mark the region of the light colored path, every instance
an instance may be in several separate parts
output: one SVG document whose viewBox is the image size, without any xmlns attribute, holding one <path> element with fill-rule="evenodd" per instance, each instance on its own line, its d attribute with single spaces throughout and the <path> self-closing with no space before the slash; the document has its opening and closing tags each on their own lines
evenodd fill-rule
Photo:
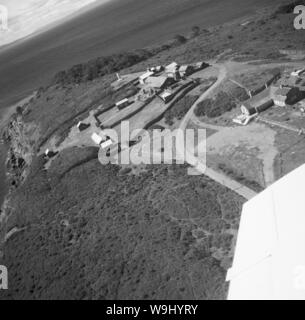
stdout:
<svg viewBox="0 0 305 320">
<path fill-rule="evenodd" d="M 205 163 L 202 163 L 200 159 L 195 157 L 192 153 L 187 151 L 187 145 L 185 150 L 183 144 L 177 143 L 177 151 L 182 155 L 186 152 L 186 160 L 190 165 L 194 167 L 196 171 L 207 176 L 213 180 L 230 189 L 247 199 L 253 198 L 257 193 L 249 188 L 245 186 L 225 175 L 210 168 L 207 168 Z M 227 75 L 227 71 L 224 65 L 214 65 L 219 69 L 219 73 L 217 81 L 205 92 L 200 96 L 190 109 L 182 121 L 181 120 L 180 129 L 185 130 L 194 113 L 195 108 L 203 101 L 226 79 Z"/>
</svg>

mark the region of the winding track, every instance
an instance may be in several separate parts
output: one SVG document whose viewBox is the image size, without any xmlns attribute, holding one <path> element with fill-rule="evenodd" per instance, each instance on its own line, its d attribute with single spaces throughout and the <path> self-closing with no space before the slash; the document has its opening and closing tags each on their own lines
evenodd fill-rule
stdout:
<svg viewBox="0 0 305 320">
<path fill-rule="evenodd" d="M 256 196 L 257 194 L 256 192 L 225 175 L 210 168 L 206 167 L 206 164 L 202 162 L 199 158 L 196 158 L 190 151 L 189 153 L 187 149 L 185 150 L 184 144 L 177 142 L 177 150 L 181 156 L 186 152 L 186 161 L 192 166 L 200 173 L 205 175 L 224 186 L 232 190 L 248 200 Z M 218 68 L 219 72 L 217 81 L 206 91 L 199 97 L 190 109 L 184 118 L 181 123 L 178 129 L 185 130 L 194 113 L 195 108 L 211 94 L 227 77 L 227 68 L 223 65 L 214 65 L 214 67 Z"/>
</svg>

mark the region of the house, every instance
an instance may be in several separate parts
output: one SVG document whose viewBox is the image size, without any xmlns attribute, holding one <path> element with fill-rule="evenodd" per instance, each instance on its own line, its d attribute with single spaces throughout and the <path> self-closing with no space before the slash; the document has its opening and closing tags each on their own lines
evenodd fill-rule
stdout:
<svg viewBox="0 0 305 320">
<path fill-rule="evenodd" d="M 241 107 L 242 114 L 248 116 L 252 116 L 252 115 L 260 113 L 268 109 L 274 105 L 274 103 L 272 99 L 263 99 L 265 100 L 258 102 L 260 103 L 254 102 L 252 103 L 248 101 L 248 102 L 243 103 L 243 104 Z"/>
<path fill-rule="evenodd" d="M 164 67 L 162 66 L 157 66 L 155 67 L 148 68 L 150 69 L 148 70 L 154 73 L 158 73 L 164 70 Z"/>
<path fill-rule="evenodd" d="M 174 96 L 173 92 L 169 91 L 170 90 L 166 90 L 162 92 L 159 96 L 165 103 L 167 103 L 172 100 L 172 99 Z"/>
<path fill-rule="evenodd" d="M 139 80 L 140 84 L 144 85 L 147 78 L 148 78 L 153 75 L 154 75 L 154 72 L 152 71 L 147 71 L 146 73 L 142 74 L 139 78 Z"/>
<path fill-rule="evenodd" d="M 274 101 L 275 105 L 279 106 L 284 107 L 286 106 L 286 102 L 288 94 L 289 93 L 291 89 L 289 88 L 279 88 L 275 93 L 274 97 Z"/>
<path fill-rule="evenodd" d="M 172 62 L 172 63 L 165 67 L 165 72 L 168 73 L 176 73 L 178 71 L 179 67 L 179 66 L 176 62 Z"/>
<path fill-rule="evenodd" d="M 204 62 L 200 61 L 201 62 L 197 62 L 195 65 L 195 69 L 198 70 L 196 71 L 201 70 L 206 68 L 210 65 Z"/>
<path fill-rule="evenodd" d="M 77 127 L 80 132 L 84 131 L 90 127 L 91 125 L 89 122 L 88 124 L 81 122 L 79 122 L 77 126 Z"/>
<path fill-rule="evenodd" d="M 275 105 L 283 107 L 287 106 L 285 105 L 287 104 L 292 105 L 296 103 L 301 100 L 304 96 L 304 92 L 299 89 L 300 88 L 294 87 L 296 88 L 281 88 L 276 91 L 274 97 L 274 101 Z"/>
<path fill-rule="evenodd" d="M 241 110 L 242 114 L 247 115 L 245 116 L 250 116 L 256 114 L 257 112 L 255 107 L 250 104 L 252 103 L 246 102 L 241 106 Z"/>
<path fill-rule="evenodd" d="M 193 67 L 189 65 L 184 65 L 179 68 L 179 73 L 181 77 L 186 77 L 190 75 L 193 71 Z"/>
<path fill-rule="evenodd" d="M 174 83 L 174 79 L 168 77 L 162 76 L 158 76 L 160 77 L 150 77 L 146 80 L 146 84 L 151 87 L 157 89 L 163 90 L 165 89 L 173 83 Z"/>
<path fill-rule="evenodd" d="M 122 110 L 131 104 L 131 103 L 128 98 L 126 98 L 116 103 L 115 106 L 120 110 Z"/>
</svg>

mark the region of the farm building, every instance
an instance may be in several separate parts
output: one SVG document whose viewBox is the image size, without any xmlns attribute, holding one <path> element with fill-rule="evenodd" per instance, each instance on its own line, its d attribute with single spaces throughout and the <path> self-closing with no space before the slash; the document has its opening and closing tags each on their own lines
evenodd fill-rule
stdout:
<svg viewBox="0 0 305 320">
<path fill-rule="evenodd" d="M 181 77 L 189 76 L 193 71 L 193 67 L 189 65 L 184 65 L 179 68 L 179 73 Z"/>
<path fill-rule="evenodd" d="M 147 72 L 140 76 L 139 79 L 140 84 L 144 85 L 146 80 L 153 75 L 154 75 L 154 72 L 152 71 L 147 71 Z"/>
<path fill-rule="evenodd" d="M 274 101 L 275 105 L 283 107 L 287 106 L 285 105 L 287 104 L 292 105 L 296 103 L 301 100 L 304 96 L 304 92 L 302 91 L 298 88 L 279 88 L 275 93 L 274 97 Z"/>
<path fill-rule="evenodd" d="M 174 96 L 173 92 L 169 91 L 170 90 L 166 90 L 160 94 L 159 97 L 166 103 L 170 101 Z"/>
<path fill-rule="evenodd" d="M 176 62 L 172 62 L 172 63 L 165 67 L 165 72 L 168 73 L 174 73 L 178 71 L 179 67 L 179 66 Z"/>
<path fill-rule="evenodd" d="M 120 110 L 124 109 L 125 108 L 131 104 L 131 103 L 128 98 L 126 98 L 116 103 L 115 106 Z"/>
<path fill-rule="evenodd" d="M 241 106 L 242 115 L 243 114 L 247 116 L 250 116 L 257 113 L 256 109 L 250 104 L 252 103 L 246 102 Z"/>
<path fill-rule="evenodd" d="M 157 89 L 165 90 L 163 89 L 165 89 L 173 83 L 174 83 L 174 79 L 163 76 L 158 76 L 160 77 L 150 77 L 146 80 L 146 84 L 151 87 Z"/>
<path fill-rule="evenodd" d="M 90 127 L 92 125 L 81 122 L 79 122 L 77 126 L 77 128 L 78 128 L 80 132 L 84 131 Z"/>
<path fill-rule="evenodd" d="M 155 66 L 157 67 L 153 67 L 149 68 L 149 71 L 156 73 L 160 72 L 164 70 L 164 67 L 162 66 Z"/>
<path fill-rule="evenodd" d="M 286 106 L 286 102 L 288 94 L 289 93 L 291 89 L 289 88 L 280 88 L 275 92 L 274 101 L 275 105 L 279 106 L 284 107 Z"/>
<path fill-rule="evenodd" d="M 206 68 L 210 65 L 204 62 L 200 61 L 201 62 L 197 62 L 195 65 L 195 69 L 197 70 L 201 70 Z"/>
<path fill-rule="evenodd" d="M 256 103 L 256 106 L 253 102 L 253 104 L 250 102 L 246 102 L 241 106 L 241 110 L 244 115 L 249 116 L 254 115 L 252 114 L 260 113 L 268 109 L 273 106 L 274 103 L 272 99 L 268 99 L 264 101 L 259 102 L 261 103 Z"/>
</svg>

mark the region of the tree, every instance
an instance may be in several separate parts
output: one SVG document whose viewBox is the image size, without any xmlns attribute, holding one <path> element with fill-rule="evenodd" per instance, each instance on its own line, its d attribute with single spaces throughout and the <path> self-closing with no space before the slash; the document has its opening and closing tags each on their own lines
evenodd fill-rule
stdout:
<svg viewBox="0 0 305 320">
<path fill-rule="evenodd" d="M 180 44 L 186 43 L 187 41 L 187 39 L 182 35 L 179 34 L 175 36 L 175 40 Z"/>
<path fill-rule="evenodd" d="M 200 33 L 200 28 L 197 26 L 193 26 L 192 29 L 192 37 L 197 37 Z"/>
</svg>

